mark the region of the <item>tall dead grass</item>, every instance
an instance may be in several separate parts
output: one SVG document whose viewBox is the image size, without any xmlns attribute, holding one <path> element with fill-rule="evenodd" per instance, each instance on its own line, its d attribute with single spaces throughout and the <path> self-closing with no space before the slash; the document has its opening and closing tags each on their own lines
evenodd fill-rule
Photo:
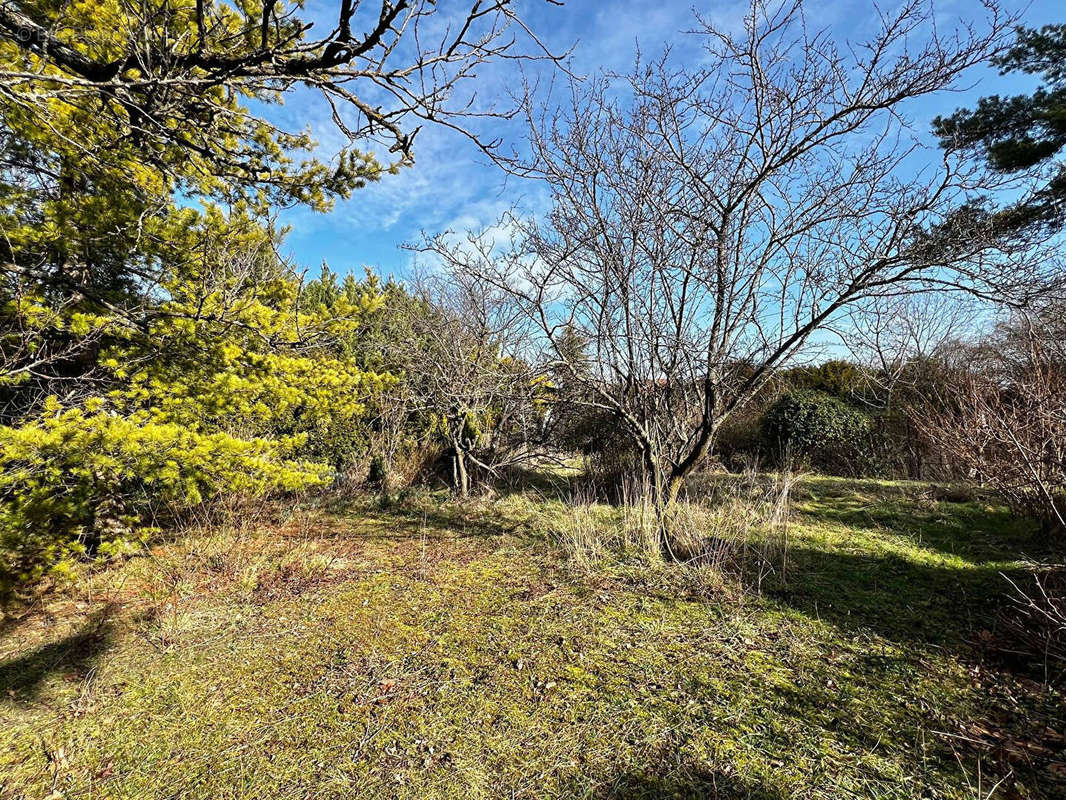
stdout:
<svg viewBox="0 0 1066 800">
<path fill-rule="evenodd" d="M 657 509 L 646 486 L 624 484 L 618 504 L 601 504 L 589 493 L 577 490 L 557 527 L 556 538 L 576 568 L 590 570 L 618 561 L 637 561 L 649 564 L 669 563 L 702 568 L 760 590 L 769 575 L 783 576 L 787 560 L 788 531 L 791 512 L 791 493 L 796 477 L 790 472 L 761 475 L 752 470 L 742 475 L 724 476 L 702 497 L 686 496 L 662 510 Z"/>
</svg>

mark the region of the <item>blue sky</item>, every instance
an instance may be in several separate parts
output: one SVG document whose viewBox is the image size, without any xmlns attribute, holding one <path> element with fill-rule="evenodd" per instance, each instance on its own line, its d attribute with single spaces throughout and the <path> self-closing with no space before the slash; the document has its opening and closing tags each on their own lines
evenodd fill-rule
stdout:
<svg viewBox="0 0 1066 800">
<path fill-rule="evenodd" d="M 336 272 L 361 272 L 364 264 L 383 274 L 406 275 L 413 258 L 401 245 L 418 239 L 421 231 L 462 230 L 490 225 L 511 205 L 537 206 L 538 190 L 534 184 L 505 176 L 466 139 L 455 132 L 425 127 L 416 141 L 416 164 L 357 192 L 326 215 L 299 208 L 280 212 L 279 221 L 291 228 L 283 249 L 297 263 L 315 270 L 324 259 Z M 694 52 L 695 41 L 682 33 L 694 25 L 693 9 L 726 29 L 740 24 L 748 0 L 694 3 L 690 0 L 569 0 L 561 9 L 539 0 L 518 0 L 524 19 L 556 53 L 573 48 L 572 69 L 580 75 L 603 69 L 625 70 L 632 65 L 638 44 L 644 54 L 658 54 L 667 43 L 679 60 Z M 980 68 L 965 76 L 960 91 L 912 105 L 910 115 L 925 129 L 932 117 L 970 103 L 981 95 L 1025 90 L 1030 84 L 1023 78 L 1001 77 L 992 69 Z M 859 39 L 874 21 L 873 0 L 818 0 L 804 4 L 811 23 L 829 28 L 836 40 Z M 283 108 L 271 112 L 285 124 L 308 125 L 326 157 L 340 145 L 340 138 L 323 107 L 298 94 Z M 1022 13 L 1023 24 L 1033 26 L 1066 20 L 1057 0 L 1003 1 L 1004 8 Z M 479 89 L 482 98 L 506 100 L 508 91 L 522 79 L 516 67 L 505 65 L 485 71 Z M 938 0 L 936 7 L 941 28 L 981 17 L 982 9 L 978 0 Z M 518 123 L 494 122 L 482 132 L 520 147 L 522 130 Z"/>
</svg>

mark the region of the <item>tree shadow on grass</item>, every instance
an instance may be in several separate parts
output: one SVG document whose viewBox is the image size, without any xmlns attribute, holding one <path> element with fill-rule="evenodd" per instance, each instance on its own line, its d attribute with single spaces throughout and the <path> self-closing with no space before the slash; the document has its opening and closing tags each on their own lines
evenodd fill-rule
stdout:
<svg viewBox="0 0 1066 800">
<path fill-rule="evenodd" d="M 734 777 L 699 768 L 695 769 L 689 768 L 676 775 L 665 776 L 655 774 L 631 772 L 622 773 L 606 783 L 593 797 L 605 800 L 783 800 L 783 795 L 766 789 L 750 785 Z"/>
<path fill-rule="evenodd" d="M 735 769 L 725 770 L 692 757 L 685 749 L 685 736 L 673 731 L 666 733 L 666 739 L 643 751 L 613 765 L 605 772 L 595 772 L 573 776 L 556 796 L 590 800 L 784 800 L 784 795 L 778 790 Z"/>
<path fill-rule="evenodd" d="M 75 632 L 57 641 L 46 644 L 32 651 L 0 663 L 0 696 L 11 697 L 21 701 L 33 700 L 39 695 L 49 677 L 61 673 L 72 673 L 78 680 L 83 680 L 93 671 L 100 656 L 109 648 L 112 636 L 110 620 L 114 607 L 110 604 L 92 614 L 82 627 Z"/>
<path fill-rule="evenodd" d="M 565 501 L 572 497 L 581 480 L 578 475 L 560 474 L 554 471 L 527 465 L 511 465 L 501 471 L 499 477 L 492 482 L 492 489 L 502 495 L 523 494 L 533 493 L 545 498 Z"/>
<path fill-rule="evenodd" d="M 444 509 L 428 510 L 416 508 L 400 508 L 393 512 L 418 525 L 425 524 L 447 532 L 447 536 L 458 538 L 483 537 L 494 537 L 521 534 L 527 526 L 521 521 L 497 516 L 486 516 L 484 510 L 469 511 L 461 509 Z"/>
<path fill-rule="evenodd" d="M 1007 560 L 1015 558 L 1022 553 L 1036 556 L 1048 553 L 1048 542 L 1039 536 L 1036 525 L 1030 521 L 1013 517 L 1006 508 L 991 509 L 970 503 L 886 502 L 850 497 L 822 500 L 815 508 L 798 511 L 802 517 L 816 523 L 828 523 L 877 532 L 891 532 L 892 536 L 905 539 L 915 545 L 941 554 L 955 556 L 977 563 L 994 559 Z"/>
<path fill-rule="evenodd" d="M 976 630 L 987 627 L 1009 584 L 1002 576 L 1000 564 L 953 566 L 917 562 L 894 554 L 847 553 L 793 546 L 788 551 L 787 580 L 769 588 L 768 595 L 771 600 L 792 608 L 811 618 L 828 622 L 848 631 L 869 630 L 898 643 L 959 644 Z"/>
<path fill-rule="evenodd" d="M 493 538 L 521 532 L 523 526 L 512 521 L 469 514 L 459 509 L 406 507 L 398 505 L 381 512 L 381 523 L 372 531 L 357 532 L 357 536 L 379 539 L 448 539 Z"/>
<path fill-rule="evenodd" d="M 522 535 L 526 527 L 523 523 L 497 517 L 489 517 L 445 507 L 422 507 L 398 503 L 382 508 L 369 507 L 364 504 L 350 502 L 344 505 L 336 504 L 329 510 L 332 515 L 351 521 L 346 525 L 334 525 L 326 529 L 315 529 L 314 537 L 321 540 L 372 541 L 450 541 L 474 539 L 497 539 L 510 535 Z"/>
</svg>

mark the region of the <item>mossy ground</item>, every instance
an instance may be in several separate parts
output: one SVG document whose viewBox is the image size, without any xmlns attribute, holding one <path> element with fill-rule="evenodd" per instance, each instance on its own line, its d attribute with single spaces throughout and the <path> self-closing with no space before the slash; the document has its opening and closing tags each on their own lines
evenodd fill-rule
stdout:
<svg viewBox="0 0 1066 800">
<path fill-rule="evenodd" d="M 1041 555 L 1028 527 L 979 502 L 937 502 L 923 486 L 809 479 L 798 490 L 786 567 L 757 597 L 702 579 L 690 566 L 618 564 L 577 572 L 543 533 L 562 505 L 522 494 L 459 505 L 428 498 L 383 509 L 368 502 L 293 511 L 284 517 L 186 536 L 155 547 L 152 555 L 110 566 L 6 624 L 0 636 L 0 797 L 405 798 L 946 798 L 1066 796 L 1059 778 L 1064 714 L 1061 695 L 986 658 L 982 646 L 991 615 L 1021 554 Z"/>
</svg>

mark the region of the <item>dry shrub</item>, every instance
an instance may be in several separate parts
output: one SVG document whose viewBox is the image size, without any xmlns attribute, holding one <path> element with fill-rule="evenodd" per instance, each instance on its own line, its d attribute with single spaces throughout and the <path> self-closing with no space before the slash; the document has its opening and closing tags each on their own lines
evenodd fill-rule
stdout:
<svg viewBox="0 0 1066 800">
<path fill-rule="evenodd" d="M 431 472 L 441 460 L 443 449 L 439 444 L 428 442 L 409 442 L 395 451 L 391 457 L 386 457 L 385 462 L 387 474 L 384 486 L 386 491 L 399 491 L 410 487 Z"/>
<path fill-rule="evenodd" d="M 1060 565 L 1053 568 L 1033 568 L 1029 580 L 1016 582 L 1011 580 L 1013 591 L 1009 596 L 1009 602 L 1000 615 L 1000 622 L 1007 639 L 1003 649 L 1010 654 L 1024 659 L 1041 670 L 1046 683 L 1058 685 L 1066 678 L 1066 567 Z"/>
<path fill-rule="evenodd" d="M 918 428 L 973 479 L 994 489 L 1014 512 L 1038 519 L 1046 535 L 1060 537 L 1066 534 L 1066 324 L 1062 305 L 1051 304 L 1026 313 L 1018 312 L 985 341 L 948 354 L 943 375 L 926 388 L 927 396 L 914 417 Z"/>
<path fill-rule="evenodd" d="M 646 487 L 632 477 L 642 471 L 640 456 L 629 443 L 619 439 L 619 432 L 615 430 L 600 437 L 594 445 L 587 447 L 584 456 L 584 473 L 582 477 L 582 499 L 598 498 L 612 504 L 626 505 L 635 500 L 637 496 L 647 496 Z"/>
<path fill-rule="evenodd" d="M 763 476 L 751 471 L 720 485 L 704 500 L 683 500 L 674 505 L 666 522 L 666 541 L 671 555 L 676 560 L 710 566 L 723 573 L 738 576 L 759 586 L 768 575 L 784 568 L 787 542 L 791 494 L 796 479 L 789 471 Z"/>
</svg>

